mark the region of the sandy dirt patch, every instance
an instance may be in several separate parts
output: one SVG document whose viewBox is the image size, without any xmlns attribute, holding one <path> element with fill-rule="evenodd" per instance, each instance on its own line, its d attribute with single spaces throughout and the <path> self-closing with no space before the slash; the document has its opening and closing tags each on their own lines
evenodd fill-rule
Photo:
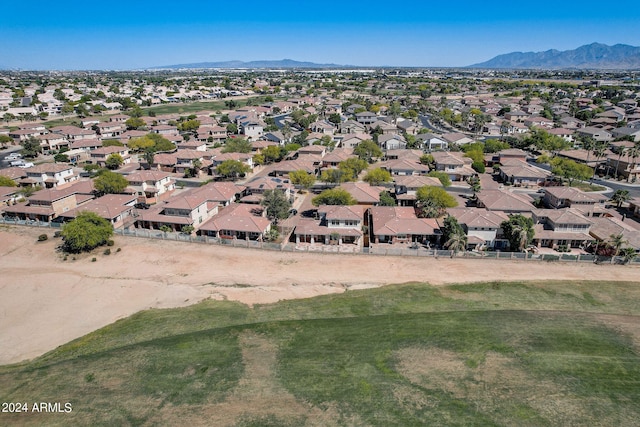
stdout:
<svg viewBox="0 0 640 427">
<path fill-rule="evenodd" d="M 186 306 L 207 298 L 236 300 L 248 304 L 270 303 L 286 299 L 305 298 L 352 289 L 423 280 L 435 285 L 492 280 L 599 280 L 636 281 L 640 276 L 640 268 L 625 266 L 470 259 L 390 257 L 339 254 L 287 253 L 116 236 L 111 256 L 104 256 L 101 250 L 64 261 L 55 248 L 60 242 L 57 238 L 36 244 L 37 237 L 43 230 L 21 227 L 1 227 L 0 232 L 0 364 L 11 363 L 35 357 L 69 341 L 143 309 Z M 53 230 L 46 230 L 51 238 Z M 97 262 L 90 262 L 95 255 Z"/>
</svg>

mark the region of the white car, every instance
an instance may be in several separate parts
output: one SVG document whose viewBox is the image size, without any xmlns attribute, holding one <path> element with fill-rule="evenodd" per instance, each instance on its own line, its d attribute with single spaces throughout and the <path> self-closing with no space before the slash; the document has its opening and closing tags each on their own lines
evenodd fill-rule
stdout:
<svg viewBox="0 0 640 427">
<path fill-rule="evenodd" d="M 29 168 L 35 166 L 34 163 L 30 162 L 27 162 L 17 166 L 20 168 Z"/>
<path fill-rule="evenodd" d="M 4 160 L 9 161 L 17 160 L 18 159 L 22 158 L 22 155 L 18 153 L 12 153 L 10 154 L 4 158 Z"/>
</svg>

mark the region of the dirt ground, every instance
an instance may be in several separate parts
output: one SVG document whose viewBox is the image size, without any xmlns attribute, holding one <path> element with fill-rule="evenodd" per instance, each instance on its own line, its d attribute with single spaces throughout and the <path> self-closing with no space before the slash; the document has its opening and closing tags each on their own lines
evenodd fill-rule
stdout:
<svg viewBox="0 0 640 427">
<path fill-rule="evenodd" d="M 236 300 L 251 305 L 287 299 L 305 298 L 355 289 L 415 281 L 424 281 L 436 285 L 493 280 L 543 280 L 548 279 L 571 280 L 606 280 L 637 281 L 640 277 L 640 267 L 605 265 L 470 259 L 391 257 L 337 254 L 300 253 L 285 253 L 190 243 L 174 242 L 116 236 L 111 255 L 103 255 L 103 249 L 63 261 L 62 256 L 54 250 L 61 241 L 52 238 L 53 230 L 45 230 L 51 238 L 45 242 L 35 242 L 42 230 L 23 227 L 1 227 L 0 232 L 0 364 L 12 363 L 36 357 L 62 344 L 144 309 L 186 306 L 207 298 Z"/>
</svg>

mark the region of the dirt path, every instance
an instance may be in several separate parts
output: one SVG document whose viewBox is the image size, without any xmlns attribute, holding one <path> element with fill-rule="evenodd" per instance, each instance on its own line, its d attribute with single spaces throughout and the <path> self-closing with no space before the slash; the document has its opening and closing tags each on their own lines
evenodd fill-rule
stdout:
<svg viewBox="0 0 640 427">
<path fill-rule="evenodd" d="M 636 281 L 640 278 L 640 268 L 634 267 L 605 265 L 464 259 L 360 256 L 339 254 L 285 253 L 176 242 L 117 237 L 111 255 L 105 256 L 101 251 L 65 261 L 55 251 L 58 239 L 35 243 L 42 230 L 19 227 L 2 227 L 0 234 L 0 365 L 35 357 L 62 344 L 143 309 L 185 306 L 207 298 L 236 300 L 247 304 L 270 303 L 285 299 L 305 298 L 352 289 L 415 281 L 425 281 L 435 285 L 492 280 L 578 280 L 582 279 Z M 51 238 L 53 230 L 46 230 Z M 97 262 L 90 262 L 95 255 Z"/>
</svg>

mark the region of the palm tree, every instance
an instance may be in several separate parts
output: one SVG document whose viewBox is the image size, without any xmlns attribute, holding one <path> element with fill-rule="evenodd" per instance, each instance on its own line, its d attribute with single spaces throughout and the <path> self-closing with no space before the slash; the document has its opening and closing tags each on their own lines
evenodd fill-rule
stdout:
<svg viewBox="0 0 640 427">
<path fill-rule="evenodd" d="M 445 244 L 446 248 L 452 251 L 451 258 L 460 251 L 466 250 L 467 244 L 467 235 L 463 231 L 457 230 L 451 234 L 448 240 Z"/>
<path fill-rule="evenodd" d="M 614 254 L 611 259 L 611 263 L 613 263 L 615 259 L 619 254 L 622 248 L 625 244 L 628 244 L 628 240 L 624 239 L 624 237 L 622 233 L 618 233 L 620 234 L 612 234 L 609 236 L 610 238 L 609 242 L 610 246 L 614 248 Z"/>
<path fill-rule="evenodd" d="M 623 264 L 627 264 L 633 261 L 634 261 L 638 254 L 637 253 L 635 249 L 630 247 L 626 247 L 628 248 L 623 248 L 621 251 L 622 260 Z"/>
<path fill-rule="evenodd" d="M 596 157 L 596 162 L 600 162 L 599 161 L 605 154 L 608 147 L 608 146 L 609 145 L 602 141 L 598 141 L 595 145 L 593 149 L 593 152 Z M 594 172 L 592 177 L 592 181 L 595 176 L 596 172 L 598 168 L 598 166 L 594 167 Z"/>
<path fill-rule="evenodd" d="M 612 196 L 611 199 L 612 202 L 615 202 L 617 207 L 620 208 L 622 204 L 628 201 L 631 197 L 628 190 L 616 190 Z"/>
</svg>

